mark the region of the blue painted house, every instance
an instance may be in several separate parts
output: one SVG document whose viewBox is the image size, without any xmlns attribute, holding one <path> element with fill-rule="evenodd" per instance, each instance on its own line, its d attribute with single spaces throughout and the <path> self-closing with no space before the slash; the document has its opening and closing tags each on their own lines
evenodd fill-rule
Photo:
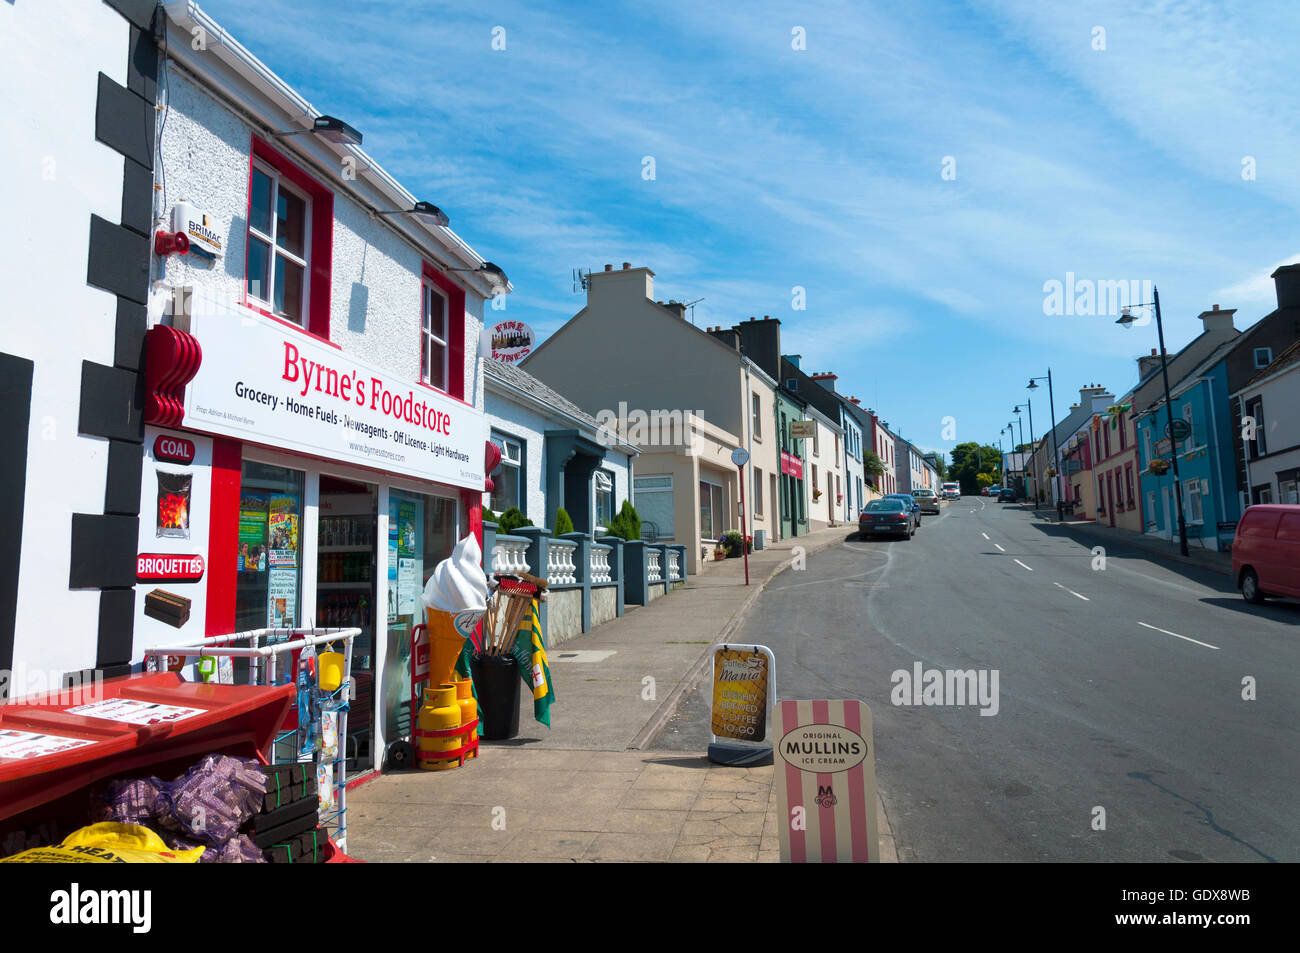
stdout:
<svg viewBox="0 0 1300 953">
<path fill-rule="evenodd" d="M 1181 422 L 1187 427 L 1187 437 L 1175 441 L 1168 435 L 1169 419 L 1163 395 L 1135 419 L 1145 533 L 1171 539 L 1177 534 L 1177 508 L 1173 471 L 1173 453 L 1177 451 L 1189 545 L 1212 549 L 1221 549 L 1216 524 L 1235 522 L 1241 513 L 1236 488 L 1236 472 L 1225 358 L 1237 344 L 1235 340 L 1220 345 L 1204 361 L 1170 387 L 1175 428 Z"/>
</svg>

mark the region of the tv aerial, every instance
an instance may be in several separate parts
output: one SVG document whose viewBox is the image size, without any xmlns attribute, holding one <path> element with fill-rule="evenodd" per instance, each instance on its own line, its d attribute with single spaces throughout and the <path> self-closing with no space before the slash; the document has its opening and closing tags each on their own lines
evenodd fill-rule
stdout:
<svg viewBox="0 0 1300 953">
<path fill-rule="evenodd" d="M 572 292 L 576 294 L 587 290 L 589 286 L 589 277 L 592 270 L 579 267 L 572 269 Z"/>
</svg>

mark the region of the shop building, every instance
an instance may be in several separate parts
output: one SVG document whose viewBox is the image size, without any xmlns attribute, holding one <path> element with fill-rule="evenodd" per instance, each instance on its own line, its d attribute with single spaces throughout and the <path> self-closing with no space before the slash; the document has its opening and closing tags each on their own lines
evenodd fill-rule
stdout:
<svg viewBox="0 0 1300 953">
<path fill-rule="evenodd" d="M 45 471 L 70 469 L 65 481 L 87 485 L 59 500 L 69 515 L 39 513 L 47 539 L 24 543 L 17 604 L 75 606 L 75 619 L 50 640 L 47 626 L 16 625 L 14 655 L 30 665 L 137 670 L 147 648 L 262 627 L 355 626 L 353 700 L 346 751 L 352 773 L 378 766 L 386 743 L 408 730 L 410 634 L 423 615 L 420 593 L 427 578 L 459 537 L 479 529 L 487 437 L 478 346 L 486 299 L 508 293 L 509 283 L 451 230 L 445 217 L 402 187 L 360 147 L 361 135 L 305 101 L 191 1 L 161 5 L 121 4 L 126 22 L 104 26 L 122 42 L 89 64 L 121 75 L 99 77 L 97 102 L 82 115 L 67 103 L 43 104 L 44 124 L 85 138 L 66 145 L 70 182 L 58 191 L 91 195 L 87 300 L 75 327 L 58 324 L 58 340 L 83 383 L 79 414 L 32 399 L 29 418 L 78 421 L 57 465 L 27 465 L 26 483 L 58 492 Z M 23 585 L 25 569 L 65 553 L 71 518 L 71 569 L 65 586 Z M 121 172 L 124 161 L 104 148 L 126 155 L 126 181 L 116 185 L 82 176 L 99 152 Z M 77 287 L 74 263 L 44 284 Z M 50 57 L 79 73 L 82 52 Z M 24 4 L 0 15 L 46 19 Z M 121 203 L 121 225 L 99 217 Z M 123 18 L 99 4 L 95 16 Z M 88 496 L 101 493 L 102 517 Z"/>
<path fill-rule="evenodd" d="M 0 181 L 0 204 L 6 222 L 0 240 L 9 297 L 0 330 L 0 426 L 4 447 L 0 479 L 0 672 L 44 677 L 47 685 L 95 671 L 107 678 L 130 671 L 136 595 L 136 542 L 142 479 L 142 368 L 153 210 L 156 50 L 151 37 L 154 3 L 53 1 L 0 4 L 0 91 L 6 130 L 6 174 Z M 24 695 L 25 684 L 11 679 L 0 694 Z"/>
</svg>

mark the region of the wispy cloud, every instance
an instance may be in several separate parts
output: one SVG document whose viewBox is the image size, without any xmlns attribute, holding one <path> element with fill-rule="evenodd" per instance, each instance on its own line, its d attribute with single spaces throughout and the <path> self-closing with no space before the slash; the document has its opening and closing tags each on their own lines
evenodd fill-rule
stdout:
<svg viewBox="0 0 1300 953">
<path fill-rule="evenodd" d="M 423 2 L 328 0 L 310 6 L 254 0 L 207 0 L 204 7 L 317 105 L 345 116 L 365 132 L 367 149 L 413 191 L 450 210 L 456 231 L 508 271 L 517 290 L 507 308 L 548 334 L 582 305 L 571 289 L 571 269 L 627 260 L 655 269 L 663 297 L 696 300 L 696 324 L 728 324 L 759 312 L 782 317 L 785 346 L 840 374 L 842 389 L 888 393 L 900 426 L 926 429 L 960 403 L 967 432 L 997 423 L 1017 393 L 970 393 L 972 362 L 1005 368 L 1015 380 L 1050 364 L 1067 387 L 1096 380 L 1126 388 L 1135 340 L 1104 323 L 1045 318 L 1042 283 L 1071 271 L 1095 279 L 1151 278 L 1160 284 L 1172 344 L 1192 336 L 1194 316 L 1212 301 L 1242 308 L 1239 324 L 1266 313 L 1272 292 L 1258 265 L 1290 254 L 1300 196 L 1300 108 L 1290 83 L 1300 9 L 1284 0 L 1256 5 L 1254 18 L 1235 20 L 1220 2 L 1047 4 L 1034 0 L 950 0 L 871 6 L 844 0 L 801 9 L 764 1 L 720 6 L 681 1 L 586 8 L 503 3 L 485 11 Z M 808 311 L 789 308 L 794 285 L 807 289 Z M 505 27 L 506 50 L 491 49 L 495 26 Z M 1242 178 L 1244 157 L 1253 158 L 1256 178 Z M 644 156 L 654 159 L 655 178 L 642 177 Z M 806 49 L 791 46 L 796 27 L 804 29 Z M 1094 49 L 1097 26 L 1105 29 L 1105 50 Z"/>
</svg>

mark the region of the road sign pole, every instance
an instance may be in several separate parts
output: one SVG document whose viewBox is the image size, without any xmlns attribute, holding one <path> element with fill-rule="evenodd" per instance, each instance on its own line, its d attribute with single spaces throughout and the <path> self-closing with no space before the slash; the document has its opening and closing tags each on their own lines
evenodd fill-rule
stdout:
<svg viewBox="0 0 1300 953">
<path fill-rule="evenodd" d="M 749 454 L 744 448 L 737 448 L 731 455 L 732 460 L 738 469 L 738 476 L 740 503 L 741 529 L 741 546 L 745 569 L 745 585 L 749 586 L 748 549 L 746 538 L 745 488 L 745 464 L 749 462 Z"/>
<path fill-rule="evenodd" d="M 738 478 L 740 489 L 741 519 L 742 552 L 744 560 L 745 572 L 745 586 L 750 584 L 748 561 L 748 548 L 746 540 L 745 485 L 744 464 L 738 466 Z"/>
</svg>

